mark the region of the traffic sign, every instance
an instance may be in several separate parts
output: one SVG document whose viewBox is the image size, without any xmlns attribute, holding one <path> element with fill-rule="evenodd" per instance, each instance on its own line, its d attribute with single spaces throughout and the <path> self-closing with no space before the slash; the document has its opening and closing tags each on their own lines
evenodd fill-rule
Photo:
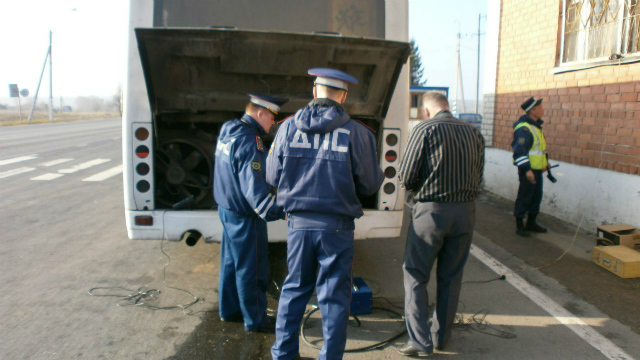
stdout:
<svg viewBox="0 0 640 360">
<path fill-rule="evenodd" d="M 19 97 L 19 92 L 18 85 L 16 84 L 9 84 L 10 96 L 11 97 Z"/>
</svg>

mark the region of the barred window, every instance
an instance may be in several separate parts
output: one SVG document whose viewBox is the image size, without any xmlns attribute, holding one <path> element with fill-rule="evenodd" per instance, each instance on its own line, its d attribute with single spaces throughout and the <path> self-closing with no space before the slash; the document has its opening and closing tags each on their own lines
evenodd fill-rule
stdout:
<svg viewBox="0 0 640 360">
<path fill-rule="evenodd" d="M 562 38 L 560 64 L 586 62 L 619 59 L 631 54 L 640 52 L 640 11 L 639 0 L 563 0 Z"/>
</svg>

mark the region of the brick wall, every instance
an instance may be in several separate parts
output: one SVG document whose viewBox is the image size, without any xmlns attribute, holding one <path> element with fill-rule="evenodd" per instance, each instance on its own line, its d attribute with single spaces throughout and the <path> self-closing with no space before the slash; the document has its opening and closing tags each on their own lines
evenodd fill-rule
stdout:
<svg viewBox="0 0 640 360">
<path fill-rule="evenodd" d="M 640 174 L 640 63 L 607 66 L 556 74 L 552 74 L 559 52 L 561 26 L 559 16 L 562 10 L 562 0 L 503 0 L 499 41 L 494 121 L 493 126 L 493 146 L 509 150 L 513 135 L 512 125 L 523 113 L 519 106 L 529 96 L 544 97 L 544 131 L 550 158 L 586 166 L 599 167 L 630 174 Z"/>
</svg>

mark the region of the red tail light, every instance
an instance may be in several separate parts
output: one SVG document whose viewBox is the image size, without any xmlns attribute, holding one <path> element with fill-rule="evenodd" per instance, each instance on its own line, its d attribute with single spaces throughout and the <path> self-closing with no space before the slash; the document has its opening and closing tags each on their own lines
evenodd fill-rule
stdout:
<svg viewBox="0 0 640 360">
<path fill-rule="evenodd" d="M 147 146 L 141 145 L 136 148 L 136 155 L 140 158 L 146 158 L 149 154 L 149 149 Z"/>
<path fill-rule="evenodd" d="M 390 150 L 386 152 L 385 156 L 385 160 L 390 163 L 395 161 L 397 158 L 397 154 L 395 151 L 391 150 Z"/>
<path fill-rule="evenodd" d="M 153 217 L 151 216 L 136 216 L 135 219 L 135 224 L 141 226 L 152 226 L 153 224 Z"/>
</svg>

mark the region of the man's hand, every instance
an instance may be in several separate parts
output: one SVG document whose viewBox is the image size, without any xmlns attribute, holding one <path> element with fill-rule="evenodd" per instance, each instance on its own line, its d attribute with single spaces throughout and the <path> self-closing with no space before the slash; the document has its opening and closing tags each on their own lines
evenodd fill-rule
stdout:
<svg viewBox="0 0 640 360">
<path fill-rule="evenodd" d="M 530 170 L 526 172 L 526 177 L 529 182 L 533 184 L 536 184 L 534 173 L 533 174 L 532 170 Z"/>
</svg>

